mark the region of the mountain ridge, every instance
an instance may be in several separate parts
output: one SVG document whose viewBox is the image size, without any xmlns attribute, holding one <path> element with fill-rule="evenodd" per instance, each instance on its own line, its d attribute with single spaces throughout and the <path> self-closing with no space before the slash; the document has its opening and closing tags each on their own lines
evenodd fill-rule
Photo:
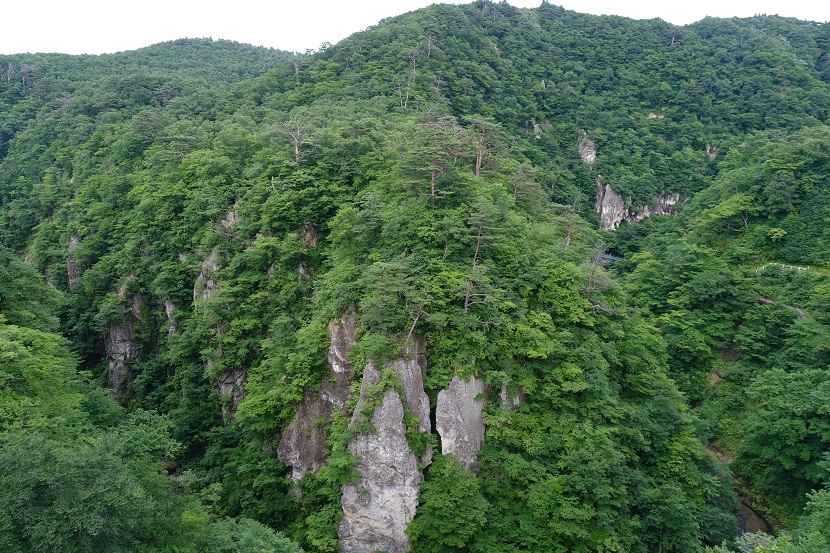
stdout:
<svg viewBox="0 0 830 553">
<path fill-rule="evenodd" d="M 135 465 L 165 473 L 184 494 L 171 523 L 192 546 L 200 528 L 215 541 L 223 529 L 277 543 L 276 529 L 309 551 L 371 551 L 378 542 L 403 551 L 595 551 L 703 551 L 734 543 L 736 501 L 729 468 L 702 447 L 712 439 L 735 451 L 734 468 L 768 500 L 771 512 L 795 528 L 801 514 L 806 545 L 826 505 L 821 453 L 829 441 L 821 431 L 776 433 L 775 419 L 823 429 L 826 287 L 819 277 L 753 273 L 763 261 L 826 266 L 825 199 L 830 89 L 825 77 L 827 27 L 780 18 L 706 19 L 688 26 L 579 14 L 546 3 L 532 10 L 481 1 L 461 6 L 439 5 L 398 16 L 309 56 L 262 50 L 224 41 L 183 40 L 116 55 L 121 68 L 105 76 L 101 65 L 72 81 L 74 57 L 53 75 L 45 64 L 37 82 L 19 66 L 0 86 L 5 117 L 0 132 L 0 245 L 16 262 L 0 278 L 0 300 L 39 271 L 59 301 L 48 304 L 70 346 L 55 344 L 64 367 L 79 367 L 89 381 L 107 386 L 140 428 L 158 429 Z M 102 395 L 64 375 L 85 401 L 64 407 L 77 419 L 98 421 L 78 431 L 114 444 L 136 431 Z M 675 215 L 655 215 L 601 234 L 595 204 L 599 185 L 611 187 L 624 210 L 679 195 Z M 391 474 L 407 483 L 407 500 L 393 529 L 373 525 L 395 490 Z M 180 48 L 199 53 L 180 65 L 133 73 L 153 51 L 175 62 Z M 106 451 L 47 441 L 61 455 L 111 455 Z M 24 543 L 33 518 L 8 522 L 10 543 Z M 10 415 L 0 432 L 23 445 L 21 422 Z M 130 539 L 163 550 L 125 522 L 118 543 Z M 310 435 L 310 463 L 300 462 L 298 428 Z M 805 416 L 789 414 L 777 395 L 806 405 Z M 17 299 L 0 314 L 23 323 Z M 388 470 L 367 470 L 374 454 L 389 462 Z M 474 444 L 456 461 L 452 443 Z M 716 370 L 724 375 L 716 391 L 706 387 Z M 770 455 L 763 440 L 781 444 L 781 455 Z M 393 451 L 368 451 L 374 443 L 396 444 Z M 0 322 L 12 345 L 24 339 Z M 811 320 L 801 319 L 784 305 L 798 305 Z M 27 392 L 3 389 L 23 405 Z"/>
</svg>

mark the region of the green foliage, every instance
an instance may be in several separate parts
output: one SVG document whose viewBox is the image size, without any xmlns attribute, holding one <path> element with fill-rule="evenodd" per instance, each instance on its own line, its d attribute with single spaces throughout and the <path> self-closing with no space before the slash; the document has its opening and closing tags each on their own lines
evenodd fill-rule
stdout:
<svg viewBox="0 0 830 553">
<path fill-rule="evenodd" d="M 635 241 L 649 250 L 630 257 L 635 266 L 626 280 L 626 287 L 647 306 L 665 328 L 674 378 L 689 392 L 694 375 L 698 380 L 696 397 L 704 399 L 702 412 L 714 425 L 718 439 L 737 453 L 733 468 L 770 501 L 775 515 L 794 524 L 804 505 L 805 494 L 823 482 L 822 453 L 827 449 L 824 412 L 828 345 L 821 301 L 827 277 L 824 271 L 806 267 L 823 264 L 825 248 L 815 208 L 825 202 L 825 189 L 818 185 L 826 173 L 827 129 L 819 126 L 779 140 L 761 134 L 730 152 L 724 164 L 726 170 L 685 210 L 681 239 L 672 244 L 658 234 Z M 698 246 L 690 263 L 690 245 L 709 241 L 724 251 L 720 258 Z M 701 393 L 708 384 L 708 372 L 724 379 L 704 397 Z"/>
<path fill-rule="evenodd" d="M 43 282 L 42 277 L 30 266 L 20 260 L 10 252 L 0 245 L 0 315 L 10 324 L 28 327 L 44 331 L 55 330 L 58 322 L 55 313 L 62 304 L 64 298 L 55 288 Z"/>
<path fill-rule="evenodd" d="M 206 534 L 202 539 L 203 543 L 198 547 L 198 551 L 208 553 L 245 553 L 255 551 L 259 553 L 302 553 L 302 549 L 295 543 L 267 527 L 253 520 L 245 518 L 230 519 L 226 518 L 209 525 Z"/>
<path fill-rule="evenodd" d="M 828 526 L 828 495 L 826 490 L 821 490 L 809 494 L 806 512 L 797 529 L 792 532 L 785 531 L 774 537 L 761 532 L 745 534 L 736 539 L 737 546 L 742 550 L 764 553 L 818 553 L 827 551 L 830 546 L 827 537 L 830 526 Z M 725 547 L 706 548 L 714 553 L 731 551 Z"/>
<path fill-rule="evenodd" d="M 820 464 L 830 442 L 830 435 L 826 411 L 830 386 L 825 369 L 804 370 L 791 374 L 780 369 L 773 369 L 764 373 L 763 378 L 754 381 L 748 391 L 748 399 L 754 407 L 745 420 L 747 438 L 736 464 L 736 471 L 753 476 L 753 485 L 772 496 L 799 497 L 826 479 L 826 470 Z"/>
<path fill-rule="evenodd" d="M 84 397 L 82 384 L 75 371 L 76 361 L 70 352 L 67 341 L 57 335 L 27 328 L 4 324 L 0 319 L 0 430 L 29 428 L 36 429 L 46 429 L 71 435 L 77 433 L 87 421 L 82 408 Z"/>
<path fill-rule="evenodd" d="M 466 546 L 475 538 L 485 524 L 488 503 L 481 493 L 479 481 L 469 471 L 459 466 L 455 457 L 439 455 L 435 457 L 429 471 L 428 479 L 421 487 L 418 514 L 406 529 L 415 549 L 420 551 L 437 552 L 467 550 Z"/>
<path fill-rule="evenodd" d="M 4 548 L 24 551 L 69 548 L 71 532 L 79 550 L 297 551 L 264 524 L 284 531 L 310 551 L 336 551 L 341 487 L 354 477 L 347 409 L 324 421 L 330 448 L 327 466 L 302 480 L 303 498 L 291 496 L 275 444 L 301 401 L 327 377 L 328 322 L 352 311 L 360 323 L 359 344 L 351 351 L 354 387 L 366 362 L 381 367 L 423 336 L 429 365 L 425 383 L 432 402 L 454 377 L 476 375 L 509 400 L 487 397 L 487 443 L 471 473 L 441 455 L 427 472 L 420 509 L 409 531 L 418 551 L 697 551 L 730 538 L 734 500 L 727 471 L 703 451 L 701 441 L 715 436 L 736 449 L 735 469 L 795 519 L 809 491 L 823 484 L 823 452 L 827 450 L 826 370 L 830 363 L 827 194 L 830 99 L 828 41 L 822 26 L 776 17 L 702 21 L 680 29 L 664 22 L 581 15 L 547 3 L 528 11 L 482 0 L 468 5 L 438 5 L 394 18 L 318 52 L 302 56 L 209 39 L 181 40 L 108 56 L 21 55 L 0 57 L 0 407 L 6 489 L 0 524 Z M 600 237 L 593 203 L 600 176 L 632 206 L 651 205 L 660 192 L 683 194 L 677 218 L 650 218 Z M 106 344 L 115 325 L 130 329 L 128 419 L 94 384 L 110 369 Z M 418 432 L 413 414 L 405 414 L 411 448 L 437 447 L 437 436 Z M 245 398 L 218 397 L 218 380 L 242 374 Z M 776 547 L 819 547 L 818 532 L 781 538 Z M 824 496 L 815 491 L 804 523 L 821 529 Z M 611 268 L 601 266 L 604 245 L 626 258 Z M 596 163 L 582 162 L 579 142 L 594 141 Z M 398 382 L 388 370 L 375 395 Z M 27 466 L 19 466 L 28 447 L 40 449 Z M 686 403 L 702 403 L 699 420 Z"/>
<path fill-rule="evenodd" d="M 116 435 L 108 435 L 82 444 L 58 443 L 37 433 L 14 431 L 3 435 L 2 460 L 4 490 L 0 541 L 6 549 L 20 551 L 98 551 L 102 550 L 127 551 L 139 546 L 158 547 L 179 542 L 182 500 L 169 492 L 169 484 L 153 465 L 140 462 L 150 451 L 133 450 Z"/>
</svg>

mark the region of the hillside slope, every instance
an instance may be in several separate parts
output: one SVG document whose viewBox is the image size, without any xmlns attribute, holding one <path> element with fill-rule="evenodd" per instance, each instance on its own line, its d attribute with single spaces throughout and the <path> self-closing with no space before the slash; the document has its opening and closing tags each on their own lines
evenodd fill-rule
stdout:
<svg viewBox="0 0 830 553">
<path fill-rule="evenodd" d="M 784 387 L 788 378 L 826 387 L 824 349 L 803 353 L 806 336 L 824 336 L 819 279 L 800 297 L 787 282 L 750 284 L 754 270 L 769 262 L 827 267 L 824 213 L 829 94 L 827 26 L 781 18 L 707 19 L 689 26 L 577 14 L 547 3 L 530 11 L 482 1 L 462 6 L 438 5 L 390 19 L 313 55 L 294 55 L 230 43 L 188 39 L 104 57 L 20 56 L 0 59 L 12 72 L 0 81 L 5 117 L 0 130 L 0 244 L 40 273 L 63 300 L 58 324 L 79 364 L 130 413 L 159 412 L 181 449 L 164 452 L 171 480 L 199 496 L 206 517 L 249 517 L 285 533 L 308 551 L 700 551 L 733 540 L 737 504 L 729 469 L 703 448 L 714 437 L 739 450 L 737 470 L 796 524 L 807 492 L 822 487 L 821 456 L 828 443 L 822 430 L 793 438 L 790 458 L 760 448 L 781 405 L 766 404 L 760 381 L 725 408 L 706 386 L 722 352 L 737 350 L 763 364 L 770 349 L 797 348 L 801 365 L 788 365 L 779 357 L 762 367 Z M 646 207 L 670 197 L 679 216 L 638 219 Z M 618 212 L 616 233 L 597 232 L 612 204 Z M 788 305 L 798 306 L 820 326 L 801 324 Z M 778 303 L 773 315 L 756 306 L 759 295 Z M 745 419 L 748 431 L 729 436 L 729 424 Z M 260 532 L 248 522 L 233 523 L 240 533 Z M 625 259 L 608 268 L 606 248 Z M 820 522 L 823 494 L 811 495 Z M 816 406 L 809 423 L 827 416 Z"/>
</svg>

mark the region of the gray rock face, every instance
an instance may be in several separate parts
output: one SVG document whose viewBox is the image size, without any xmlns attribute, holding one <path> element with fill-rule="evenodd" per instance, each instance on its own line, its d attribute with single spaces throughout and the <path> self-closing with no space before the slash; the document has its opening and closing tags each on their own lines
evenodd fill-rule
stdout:
<svg viewBox="0 0 830 553">
<path fill-rule="evenodd" d="M 123 404 L 129 392 L 129 387 L 133 377 L 132 373 L 128 366 L 127 361 L 138 358 L 138 347 L 134 335 L 133 323 L 128 316 L 124 316 L 119 323 L 109 325 L 107 334 L 106 353 L 108 359 L 107 386 L 114 391 L 116 402 Z"/>
<path fill-rule="evenodd" d="M 641 220 L 651 215 L 673 215 L 676 209 L 676 205 L 682 201 L 679 193 L 667 193 L 663 192 L 657 197 L 652 205 L 648 206 L 641 206 L 628 216 L 630 222 Z"/>
<path fill-rule="evenodd" d="M 318 392 L 307 392 L 297 411 L 295 418 L 283 432 L 277 451 L 278 458 L 286 465 L 292 467 L 292 479 L 299 481 L 306 472 L 316 473 L 325 463 L 327 452 L 325 428 L 318 422 L 328 420 L 335 409 L 344 409 L 349 398 L 348 391 L 351 369 L 347 356 L 348 351 L 357 341 L 357 324 L 354 313 L 347 313 L 338 321 L 330 321 L 328 328 L 330 344 L 327 360 L 329 367 L 329 374 L 323 380 Z"/>
<path fill-rule="evenodd" d="M 628 214 L 623 198 L 612 189 L 610 185 L 602 186 L 602 180 L 599 176 L 597 179 L 597 190 L 595 207 L 596 211 L 600 213 L 600 230 L 612 230 L 617 228 L 621 221 L 625 220 Z"/>
<path fill-rule="evenodd" d="M 305 221 L 298 229 L 299 238 L 302 244 L 307 247 L 312 247 L 316 246 L 317 242 L 317 232 L 313 225 L 309 222 Z"/>
<path fill-rule="evenodd" d="M 403 401 L 395 387 L 384 390 L 380 403 L 375 405 L 371 420 L 375 431 L 357 435 L 349 446 L 349 452 L 358 457 L 356 469 L 360 477 L 358 483 L 344 485 L 341 501 L 344 512 L 339 529 L 341 553 L 371 553 L 378 551 L 393 553 L 408 553 L 411 547 L 404 531 L 413 518 L 418 502 L 419 485 L 423 479 L 419 466 L 419 461 L 408 444 L 403 419 L 406 400 L 408 410 L 419 417 L 419 429 L 430 431 L 428 398 L 423 390 L 423 338 L 418 338 L 410 342 L 405 355 L 389 364 L 398 375 L 404 396 Z M 363 411 L 369 400 L 369 390 L 381 380 L 381 373 L 370 362 L 364 370 L 360 397 L 352 419 L 352 426 L 364 421 Z M 431 450 L 421 456 L 421 463 L 431 462 Z"/>
<path fill-rule="evenodd" d="M 358 325 L 354 312 L 348 312 L 341 317 L 340 321 L 331 321 L 328 326 L 328 333 L 330 341 L 330 346 L 328 351 L 327 360 L 330 370 L 334 374 L 350 374 L 351 370 L 350 362 L 347 357 L 350 349 L 357 343 L 357 329 Z M 344 406 L 347 398 L 343 398 L 337 405 L 341 407 Z"/>
<path fill-rule="evenodd" d="M 372 553 L 376 551 L 384 551 L 390 553 L 405 553 L 410 551 L 409 541 L 404 531 L 413 518 L 417 507 L 419 486 L 423 478 L 418 466 L 418 461 L 407 442 L 403 420 L 404 410 L 400 396 L 394 388 L 389 388 L 384 393 L 380 404 L 376 406 L 371 420 L 377 430 L 372 433 L 358 435 L 349 446 L 349 451 L 360 458 L 356 467 L 361 481 L 343 486 L 341 502 L 344 512 L 339 528 L 341 553 Z M 380 373 L 370 365 L 365 368 L 361 392 L 362 398 L 370 387 L 380 381 Z M 360 400 L 353 423 L 364 418 L 358 413 L 364 402 Z"/>
<path fill-rule="evenodd" d="M 246 394 L 245 385 L 247 375 L 245 369 L 239 368 L 224 372 L 218 375 L 217 381 L 221 403 L 221 414 L 226 424 L 232 423 L 239 404 Z"/>
<path fill-rule="evenodd" d="M 168 335 L 175 334 L 178 328 L 176 320 L 174 316 L 174 311 L 176 307 L 175 303 L 167 299 L 165 299 L 162 301 L 167 319 L 170 323 L 168 330 Z"/>
<path fill-rule="evenodd" d="M 245 384 L 247 377 L 246 367 L 234 367 L 219 373 L 216 378 L 219 397 L 221 401 L 220 406 L 221 414 L 225 424 L 231 424 L 240 403 L 246 394 Z M 215 273 L 221 268 L 220 257 L 218 248 L 214 248 L 204 262 L 194 285 L 193 295 L 194 303 L 210 299 L 219 287 L 219 283 Z M 222 359 L 223 353 L 220 345 L 216 349 L 212 357 L 205 361 L 205 371 L 210 372 L 215 364 Z M 224 220 L 220 222 L 220 226 L 230 232 L 234 223 L 241 220 L 232 209 Z M 219 321 L 216 325 L 217 335 L 221 337 L 226 331 L 226 326 Z M 171 319 L 170 333 L 176 332 L 176 321 Z M 165 304 L 169 319 L 172 315 L 172 309 L 168 310 Z"/>
<path fill-rule="evenodd" d="M 593 164 L 596 162 L 596 150 L 594 141 L 584 136 L 579 144 L 579 151 L 581 158 L 584 163 Z"/>
<path fill-rule="evenodd" d="M 392 366 L 399 378 L 404 394 L 404 400 L 408 410 L 419 418 L 418 431 L 423 432 L 431 432 L 430 409 L 429 399 L 424 389 L 424 379 L 426 363 L 425 353 L 425 342 L 423 336 L 413 335 L 408 343 L 403 356 L 392 362 Z M 432 458 L 432 451 L 430 447 L 421 456 L 420 461 L 423 466 L 429 465 Z"/>
<path fill-rule="evenodd" d="M 225 219 L 223 219 L 220 223 L 221 228 L 230 235 L 232 235 L 234 225 L 242 220 L 238 213 L 235 209 L 231 209 L 228 213 Z"/>
<path fill-rule="evenodd" d="M 442 453 L 454 455 L 462 467 L 468 468 L 472 465 L 478 452 L 484 443 L 485 429 L 482 415 L 485 404 L 484 395 L 486 387 L 484 382 L 472 376 L 468 381 L 462 381 L 457 376 L 453 378 L 448 388 L 439 392 L 437 400 L 436 415 L 436 427 L 441 438 Z"/>
<path fill-rule="evenodd" d="M 133 375 L 127 361 L 137 359 L 139 352 L 134 330 L 134 323 L 140 321 L 143 304 L 143 298 L 141 294 L 134 294 L 129 299 L 130 311 L 121 315 L 119 322 L 108 325 L 105 349 L 108 361 L 107 386 L 114 391 L 116 402 L 123 404 L 128 396 Z M 128 286 L 135 281 L 136 276 L 130 273 L 126 278 L 117 292 L 118 296 L 123 299 L 127 297 Z"/>
<path fill-rule="evenodd" d="M 521 389 L 521 387 L 516 395 L 511 395 L 508 389 L 507 381 L 505 380 L 502 384 L 499 396 L 500 400 L 500 408 L 504 410 L 516 410 L 526 399 L 525 395 Z"/>
<path fill-rule="evenodd" d="M 595 209 L 600 215 L 600 230 L 615 230 L 622 221 L 634 222 L 639 221 L 650 215 L 666 215 L 675 213 L 676 205 L 682 201 L 680 193 L 661 193 L 650 206 L 644 206 L 631 210 L 621 196 L 614 191 L 610 185 L 603 186 L 601 180 L 598 176 Z"/>
<path fill-rule="evenodd" d="M 217 282 L 214 275 L 218 271 L 220 267 L 218 250 L 215 248 L 203 263 L 202 268 L 194 286 L 194 301 L 201 299 L 202 300 L 209 299 L 218 286 Z"/>
<path fill-rule="evenodd" d="M 305 263 L 301 261 L 298 265 L 298 279 L 301 281 L 306 280 L 309 278 L 309 274 Z"/>
</svg>

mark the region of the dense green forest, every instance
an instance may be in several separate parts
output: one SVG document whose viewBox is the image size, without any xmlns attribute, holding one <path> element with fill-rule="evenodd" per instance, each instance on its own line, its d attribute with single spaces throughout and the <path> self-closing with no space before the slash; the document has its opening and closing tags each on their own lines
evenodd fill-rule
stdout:
<svg viewBox="0 0 830 553">
<path fill-rule="evenodd" d="M 0 55 L 0 549 L 9 551 L 346 552 L 627 552 L 830 552 L 830 26 L 774 16 L 703 20 L 681 28 L 662 21 L 579 14 L 546 2 L 532 10 L 481 0 L 465 5 L 437 5 L 390 19 L 316 52 L 297 54 L 208 39 L 184 39 L 104 56 Z M 765 520 L 765 534 L 746 526 L 746 511 Z M 391 531 L 373 518 L 379 512 L 395 519 Z M 388 461 L 388 475 L 370 471 Z"/>
</svg>

